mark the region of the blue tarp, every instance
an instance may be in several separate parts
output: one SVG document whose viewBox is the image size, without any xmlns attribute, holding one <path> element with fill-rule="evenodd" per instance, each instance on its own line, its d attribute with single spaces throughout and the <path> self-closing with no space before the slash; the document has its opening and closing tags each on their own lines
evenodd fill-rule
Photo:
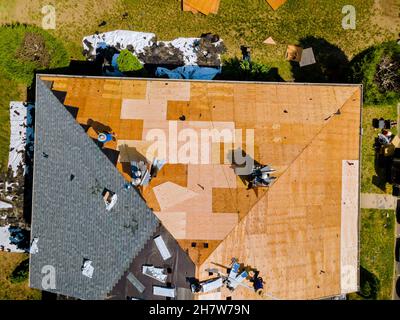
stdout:
<svg viewBox="0 0 400 320">
<path fill-rule="evenodd" d="M 161 77 L 167 75 L 171 79 L 188 79 L 209 80 L 213 80 L 216 75 L 221 73 L 221 68 L 215 68 L 195 66 L 182 66 L 184 67 L 179 67 L 173 70 L 168 69 L 159 67 L 156 70 L 156 76 Z"/>
</svg>

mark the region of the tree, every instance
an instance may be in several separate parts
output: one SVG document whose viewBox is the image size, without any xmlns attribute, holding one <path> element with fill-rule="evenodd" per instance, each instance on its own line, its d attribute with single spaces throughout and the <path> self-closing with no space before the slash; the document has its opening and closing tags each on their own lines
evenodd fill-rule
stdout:
<svg viewBox="0 0 400 320">
<path fill-rule="evenodd" d="M 368 49 L 354 58 L 351 63 L 351 67 L 350 80 L 354 83 L 362 83 L 364 86 L 364 99 L 367 104 L 391 104 L 400 101 L 400 47 L 394 40 Z"/>
<path fill-rule="evenodd" d="M 222 67 L 222 73 L 219 78 L 226 80 L 252 81 L 282 81 L 276 70 L 267 65 L 256 62 L 250 62 L 246 60 L 242 61 L 236 58 L 234 58 L 229 60 L 225 61 Z"/>
<path fill-rule="evenodd" d="M 135 55 L 132 54 L 129 50 L 125 49 L 120 52 L 120 53 L 117 59 L 117 63 L 119 71 L 124 72 L 134 72 L 139 71 L 143 69 L 143 66 Z"/>
</svg>

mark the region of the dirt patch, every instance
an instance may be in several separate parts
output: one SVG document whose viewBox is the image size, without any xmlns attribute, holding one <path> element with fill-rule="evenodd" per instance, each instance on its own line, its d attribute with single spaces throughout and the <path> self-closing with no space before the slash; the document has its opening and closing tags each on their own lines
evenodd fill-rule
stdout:
<svg viewBox="0 0 400 320">
<path fill-rule="evenodd" d="M 27 61 L 37 63 L 41 67 L 49 67 L 51 58 L 49 53 L 47 50 L 44 38 L 40 34 L 29 32 L 25 34 L 22 44 L 16 53 L 16 58 L 23 61 Z"/>
<path fill-rule="evenodd" d="M 400 20 L 400 0 L 375 0 L 373 8 L 374 14 L 372 18 L 372 22 L 380 27 L 386 31 L 394 33 L 399 32 Z"/>
</svg>

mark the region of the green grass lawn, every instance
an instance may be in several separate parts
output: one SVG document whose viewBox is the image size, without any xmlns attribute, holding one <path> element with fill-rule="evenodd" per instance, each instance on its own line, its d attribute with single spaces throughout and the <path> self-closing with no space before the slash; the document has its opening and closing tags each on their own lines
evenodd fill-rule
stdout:
<svg viewBox="0 0 400 320">
<path fill-rule="evenodd" d="M 0 252 L 0 300 L 37 300 L 41 299 L 41 292 L 38 290 L 32 289 L 28 287 L 28 280 L 18 283 L 11 283 L 11 275 L 14 270 L 20 263 L 28 258 L 28 254 L 16 253 Z"/>
<path fill-rule="evenodd" d="M 393 276 L 394 268 L 394 241 L 395 215 L 393 210 L 362 209 L 361 214 L 360 254 L 360 259 L 361 271 L 360 282 L 361 292 L 349 295 L 349 299 L 369 299 L 390 300 L 392 295 Z"/>
<path fill-rule="evenodd" d="M 362 155 L 362 167 L 361 192 L 366 193 L 392 193 L 392 186 L 386 183 L 386 188 L 383 189 L 374 184 L 374 176 L 376 176 L 375 165 L 375 151 L 373 147 L 374 141 L 380 131 L 372 127 L 372 119 L 382 117 L 386 119 L 397 120 L 397 105 L 387 105 L 385 106 L 364 106 L 363 111 L 363 132 Z M 396 127 L 390 130 L 395 134 L 397 133 Z"/>
</svg>

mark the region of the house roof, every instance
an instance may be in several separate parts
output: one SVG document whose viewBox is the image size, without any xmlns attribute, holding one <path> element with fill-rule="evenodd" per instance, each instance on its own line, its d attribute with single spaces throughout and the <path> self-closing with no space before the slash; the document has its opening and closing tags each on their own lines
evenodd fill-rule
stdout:
<svg viewBox="0 0 400 320">
<path fill-rule="evenodd" d="M 227 266 L 233 257 L 248 266 L 259 270 L 270 292 L 278 298 L 317 298 L 355 291 L 358 286 L 358 214 L 361 87 L 352 85 L 317 85 L 274 83 L 257 83 L 122 79 L 51 76 L 41 76 L 42 80 L 51 81 L 51 90 L 64 93 L 64 104 L 78 109 L 74 114 L 77 123 L 84 125 L 91 119 L 111 128 L 116 138 L 107 144 L 107 148 L 120 152 L 115 166 L 127 181 L 131 181 L 130 160 L 147 159 L 150 163 L 156 155 L 148 138 L 158 130 L 166 134 L 165 146 L 167 163 L 149 185 L 138 189 L 145 201 L 197 266 L 197 276 L 203 280 L 209 277 L 205 269 L 215 267 L 214 263 Z M 174 143 L 179 151 L 186 145 L 185 134 L 201 135 L 202 129 L 233 132 L 240 129 L 244 140 L 247 132 L 254 135 L 254 151 L 250 139 L 241 147 L 259 163 L 275 167 L 277 180 L 270 188 L 249 189 L 246 182 L 236 175 L 232 166 L 227 160 L 234 149 L 233 138 L 224 141 L 220 136 L 202 145 L 197 156 L 203 155 L 205 161 L 197 161 L 172 152 Z M 221 290 L 222 297 L 228 295 L 237 298 L 258 298 L 252 290 L 241 288 L 232 293 Z M 174 142 L 174 130 L 182 135 L 180 140 Z M 89 129 L 86 134 L 95 139 L 97 134 Z M 76 144 L 83 153 L 87 146 Z"/>
<path fill-rule="evenodd" d="M 109 160 L 91 140 L 42 80 L 38 77 L 35 117 L 35 152 L 33 186 L 32 225 L 31 236 L 38 239 L 39 252 L 30 256 L 30 286 L 40 289 L 82 299 L 104 299 L 127 269 L 133 259 L 140 251 L 153 234 L 159 224 L 158 220 L 135 189 L 123 190 L 125 181 L 118 171 Z M 118 194 L 117 202 L 111 211 L 106 211 L 102 193 L 104 187 Z M 53 266 L 55 273 L 55 289 L 42 287 L 42 279 L 48 271 L 47 266 Z M 94 271 L 92 279 L 82 275 L 83 258 L 91 260 Z"/>
</svg>

